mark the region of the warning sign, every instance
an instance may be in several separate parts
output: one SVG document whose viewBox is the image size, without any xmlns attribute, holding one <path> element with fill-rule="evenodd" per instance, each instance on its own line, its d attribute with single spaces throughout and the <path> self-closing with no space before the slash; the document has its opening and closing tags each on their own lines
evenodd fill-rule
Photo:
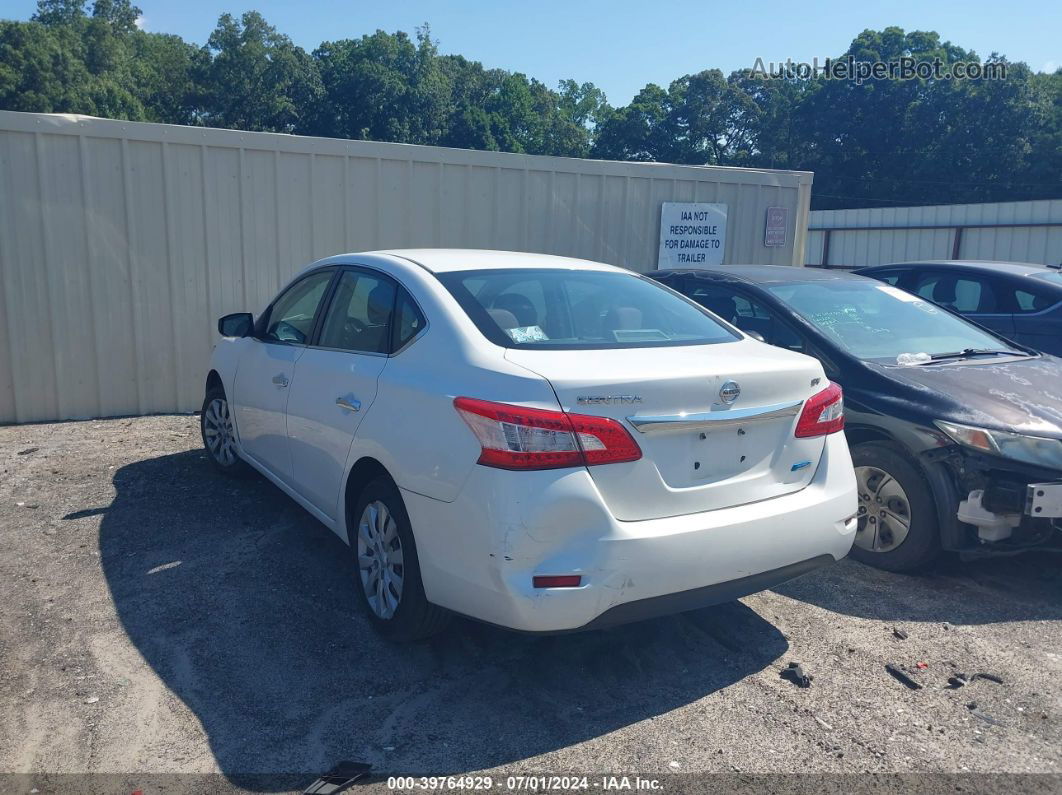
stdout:
<svg viewBox="0 0 1062 795">
<path fill-rule="evenodd" d="M 766 224 L 764 244 L 767 247 L 784 247 L 786 243 L 786 237 L 788 221 L 788 208 L 780 207 L 768 207 L 766 213 Z"/>
<path fill-rule="evenodd" d="M 664 202 L 661 207 L 661 223 L 658 268 L 665 268 L 722 264 L 725 248 L 727 205 L 712 203 L 684 203 Z"/>
</svg>

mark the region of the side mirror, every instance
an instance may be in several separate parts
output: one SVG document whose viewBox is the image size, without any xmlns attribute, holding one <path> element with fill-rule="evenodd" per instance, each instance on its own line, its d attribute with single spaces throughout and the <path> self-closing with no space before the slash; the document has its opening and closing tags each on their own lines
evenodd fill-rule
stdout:
<svg viewBox="0 0 1062 795">
<path fill-rule="evenodd" d="M 254 323 L 252 313 L 235 313 L 224 316 L 218 320 L 218 330 L 221 335 L 225 337 L 245 337 L 250 336 L 253 330 Z"/>
<path fill-rule="evenodd" d="M 766 339 L 762 334 L 757 331 L 753 330 L 743 330 L 746 335 L 758 341 L 766 343 Z"/>
</svg>

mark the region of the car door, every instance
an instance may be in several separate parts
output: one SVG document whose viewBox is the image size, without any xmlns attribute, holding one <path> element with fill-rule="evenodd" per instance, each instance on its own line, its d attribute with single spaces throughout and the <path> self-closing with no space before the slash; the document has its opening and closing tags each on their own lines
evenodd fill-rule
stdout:
<svg viewBox="0 0 1062 795">
<path fill-rule="evenodd" d="M 241 448 L 243 453 L 283 482 L 291 483 L 292 467 L 287 435 L 285 412 L 296 363 L 312 336 L 324 298 L 334 274 L 334 268 L 309 274 L 290 285 L 265 311 L 256 323 L 255 336 L 241 356 L 237 366 L 232 399 Z"/>
<path fill-rule="evenodd" d="M 357 429 L 376 397 L 379 379 L 391 353 L 402 340 L 396 340 L 395 323 L 396 301 L 401 324 L 408 329 L 409 297 L 390 276 L 369 269 L 344 268 L 338 279 L 315 341 L 298 360 L 287 410 L 287 426 L 293 461 L 294 485 L 297 491 L 330 519 L 336 518 L 347 457 Z M 423 326 L 423 319 L 412 324 L 417 329 Z"/>
<path fill-rule="evenodd" d="M 1014 319 L 1014 339 L 1034 349 L 1062 357 L 1062 295 L 1058 289 L 1052 286 L 1036 284 L 1034 279 L 1026 279 L 1021 281 L 1008 282 L 1007 296 L 1013 301 Z"/>
<path fill-rule="evenodd" d="M 928 270 L 919 273 L 912 281 L 910 291 L 932 302 L 962 314 L 1005 337 L 1012 337 L 1014 333 L 1014 317 L 1005 307 L 1001 288 L 991 276 L 950 268 Z"/>
</svg>

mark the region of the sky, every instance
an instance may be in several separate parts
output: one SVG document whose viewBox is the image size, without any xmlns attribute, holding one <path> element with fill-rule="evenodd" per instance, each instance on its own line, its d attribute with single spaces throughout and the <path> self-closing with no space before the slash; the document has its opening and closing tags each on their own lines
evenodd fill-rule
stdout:
<svg viewBox="0 0 1062 795">
<path fill-rule="evenodd" d="M 203 45 L 221 14 L 257 10 L 297 44 L 311 51 L 322 41 L 358 37 L 376 30 L 412 32 L 426 21 L 444 53 L 458 53 L 487 66 L 522 72 L 554 87 L 561 78 L 593 83 L 604 90 L 612 105 L 625 105 L 647 82 L 666 86 L 675 78 L 708 68 L 720 68 L 725 73 L 753 66 L 758 56 L 766 62 L 805 61 L 839 55 L 862 30 L 899 26 L 907 30 L 935 30 L 945 39 L 984 58 L 996 51 L 1039 71 L 1052 71 L 1062 65 L 1062 2 L 1047 0 L 966 0 L 962 3 L 895 2 L 877 3 L 707 2 L 703 0 L 540 0 L 525 3 L 479 0 L 345 0 L 179 0 L 133 0 L 143 10 L 142 27 L 148 31 L 178 34 L 187 40 Z M 35 0 L 0 0 L 0 18 L 28 19 L 36 7 Z"/>
</svg>

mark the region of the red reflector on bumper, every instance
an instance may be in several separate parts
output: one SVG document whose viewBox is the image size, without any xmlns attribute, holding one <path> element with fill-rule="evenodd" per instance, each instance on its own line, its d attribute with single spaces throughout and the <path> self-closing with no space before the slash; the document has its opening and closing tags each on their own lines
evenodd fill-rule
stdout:
<svg viewBox="0 0 1062 795">
<path fill-rule="evenodd" d="M 538 588 L 556 588 L 579 587 L 581 584 L 581 575 L 558 575 L 554 576 L 533 576 L 533 587 Z"/>
</svg>

